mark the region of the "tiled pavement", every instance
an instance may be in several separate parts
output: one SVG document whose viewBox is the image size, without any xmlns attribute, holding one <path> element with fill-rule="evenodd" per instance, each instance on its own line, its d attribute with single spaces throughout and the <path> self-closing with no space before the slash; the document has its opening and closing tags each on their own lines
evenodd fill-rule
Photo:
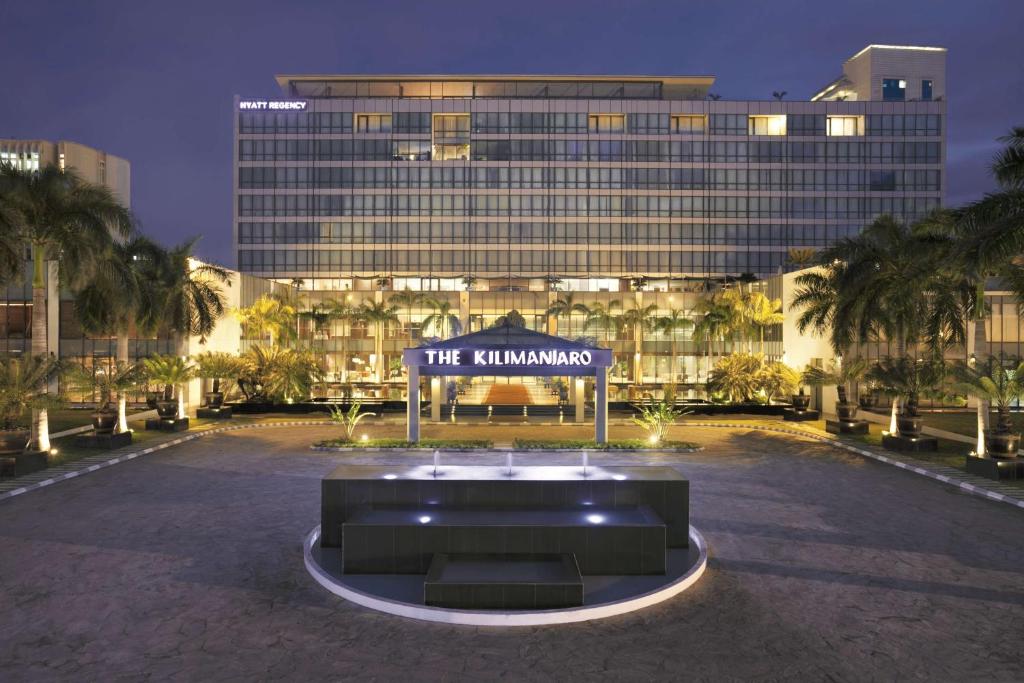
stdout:
<svg viewBox="0 0 1024 683">
<path fill-rule="evenodd" d="M 1024 617 L 1024 547 L 1020 544 L 1021 512 L 812 440 L 752 429 L 687 427 L 687 437 L 706 446 L 703 453 L 653 455 L 591 454 L 593 464 L 653 462 L 675 466 L 692 481 L 693 522 L 710 542 L 710 570 L 687 594 L 633 615 L 585 624 L 505 630 L 427 624 L 374 613 L 324 592 L 302 569 L 301 538 L 317 522 L 319 479 L 339 462 L 415 463 L 426 454 L 320 454 L 307 447 L 337 428 L 306 427 L 230 431 L 24 495 L 0 503 L 0 652 L 0 680 L 242 680 L 589 680 L 867 680 L 907 678 L 948 681 L 1024 679 L 1024 663 L 1012 643 Z M 567 464 L 570 454 L 521 454 L 516 461 Z M 445 454 L 451 462 L 484 462 L 504 457 Z"/>
</svg>

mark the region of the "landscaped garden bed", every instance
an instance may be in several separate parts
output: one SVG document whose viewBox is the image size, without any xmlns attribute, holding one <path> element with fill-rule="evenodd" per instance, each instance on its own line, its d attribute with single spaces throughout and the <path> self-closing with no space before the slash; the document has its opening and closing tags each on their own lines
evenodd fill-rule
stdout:
<svg viewBox="0 0 1024 683">
<path fill-rule="evenodd" d="M 614 439 L 602 444 L 597 444 L 594 440 L 576 439 L 526 439 L 516 438 L 513 443 L 513 448 L 519 450 L 649 450 L 687 452 L 700 451 L 702 447 L 695 443 L 678 441 L 660 441 L 653 445 L 649 439 Z"/>
<path fill-rule="evenodd" d="M 383 438 L 359 440 L 353 440 L 341 438 L 320 441 L 313 444 L 313 449 L 326 450 L 376 449 L 417 449 L 470 450 L 485 449 L 493 447 L 493 442 L 488 439 L 421 439 L 417 442 L 411 442 L 405 439 L 391 438 Z"/>
</svg>

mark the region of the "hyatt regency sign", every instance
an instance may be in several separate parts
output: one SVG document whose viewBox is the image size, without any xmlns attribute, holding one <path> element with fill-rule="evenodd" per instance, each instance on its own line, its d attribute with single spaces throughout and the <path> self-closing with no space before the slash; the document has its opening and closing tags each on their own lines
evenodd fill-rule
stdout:
<svg viewBox="0 0 1024 683">
<path fill-rule="evenodd" d="M 305 111 L 307 106 L 307 101 L 274 101 L 252 100 L 243 100 L 239 102 L 239 110 L 248 111 Z"/>
</svg>

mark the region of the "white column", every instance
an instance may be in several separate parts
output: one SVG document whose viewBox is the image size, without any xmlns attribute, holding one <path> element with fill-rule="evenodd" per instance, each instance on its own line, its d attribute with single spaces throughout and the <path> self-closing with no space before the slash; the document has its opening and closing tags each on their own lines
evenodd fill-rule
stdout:
<svg viewBox="0 0 1024 683">
<path fill-rule="evenodd" d="M 442 393 L 441 388 L 441 377 L 434 376 L 430 378 L 431 398 L 431 411 L 430 418 L 432 422 L 439 422 L 441 419 Z"/>
<path fill-rule="evenodd" d="M 580 423 L 585 422 L 585 390 L 583 377 L 574 377 L 570 379 L 573 383 L 573 394 L 575 405 L 575 422 Z"/>
<path fill-rule="evenodd" d="M 607 413 L 608 409 L 607 398 L 607 378 L 608 368 L 602 367 L 596 369 L 595 386 L 595 441 L 599 444 L 607 443 L 608 437 Z"/>
<path fill-rule="evenodd" d="M 420 436 L 419 411 L 420 407 L 419 376 L 419 365 L 409 365 L 407 375 L 408 379 L 407 392 L 407 440 L 414 443 L 418 441 Z"/>
</svg>

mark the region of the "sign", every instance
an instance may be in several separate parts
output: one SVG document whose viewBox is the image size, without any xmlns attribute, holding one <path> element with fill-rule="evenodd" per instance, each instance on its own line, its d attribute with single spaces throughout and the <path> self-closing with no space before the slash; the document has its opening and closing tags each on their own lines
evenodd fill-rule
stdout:
<svg viewBox="0 0 1024 683">
<path fill-rule="evenodd" d="M 403 356 L 404 365 L 418 366 L 425 375 L 484 375 L 519 376 L 595 375 L 598 369 L 611 367 L 612 353 L 609 349 L 590 348 L 571 345 L 560 348 L 556 345 L 531 346 L 513 345 L 499 348 L 483 348 L 468 346 L 460 348 L 423 348 L 405 349 Z"/>
<path fill-rule="evenodd" d="M 239 110 L 254 111 L 305 111 L 308 103 L 304 101 L 283 100 L 279 101 L 251 100 L 243 100 L 239 102 Z"/>
<path fill-rule="evenodd" d="M 435 350 L 429 349 L 424 351 L 427 366 L 459 366 L 468 365 L 476 367 L 485 367 L 554 365 L 559 366 L 588 366 L 592 364 L 593 358 L 591 351 L 531 350 L 516 350 L 512 349 L 492 350 Z"/>
</svg>

